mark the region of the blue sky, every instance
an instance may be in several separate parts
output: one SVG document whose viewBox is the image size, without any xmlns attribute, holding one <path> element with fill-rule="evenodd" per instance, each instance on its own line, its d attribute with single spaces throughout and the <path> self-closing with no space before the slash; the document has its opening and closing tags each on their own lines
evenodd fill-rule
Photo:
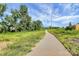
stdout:
<svg viewBox="0 0 79 59">
<path fill-rule="evenodd" d="M 45 4 L 36 4 L 32 3 L 34 4 L 30 3 L 28 4 L 26 3 L 22 5 L 26 5 L 28 8 L 28 12 L 29 14 L 32 18 L 32 20 L 41 20 L 42 21 L 44 26 L 50 26 L 51 24 L 51 16 L 52 18 L 52 26 L 59 26 L 60 27 L 67 26 L 69 22 L 73 22 L 71 23 L 74 24 L 79 23 L 79 4 L 70 4 L 72 3 L 68 4 L 57 3 Z M 11 4 L 7 4 L 7 9 L 5 13 L 6 14 L 11 15 L 10 10 L 13 9 L 19 9 L 19 6 L 22 4 L 19 3 L 15 4 L 9 3 Z"/>
</svg>

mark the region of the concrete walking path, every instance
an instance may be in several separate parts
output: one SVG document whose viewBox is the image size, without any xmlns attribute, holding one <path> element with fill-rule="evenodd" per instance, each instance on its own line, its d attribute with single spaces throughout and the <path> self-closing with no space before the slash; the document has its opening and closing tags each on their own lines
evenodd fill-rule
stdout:
<svg viewBox="0 0 79 59">
<path fill-rule="evenodd" d="M 31 52 L 26 55 L 29 56 L 71 56 L 71 54 L 66 50 L 68 49 L 64 49 L 66 48 L 60 43 L 61 42 L 57 40 L 55 36 L 51 34 L 46 31 L 46 34 L 42 40 L 39 40 L 41 41 L 37 43 L 35 48 L 33 48 Z"/>
</svg>

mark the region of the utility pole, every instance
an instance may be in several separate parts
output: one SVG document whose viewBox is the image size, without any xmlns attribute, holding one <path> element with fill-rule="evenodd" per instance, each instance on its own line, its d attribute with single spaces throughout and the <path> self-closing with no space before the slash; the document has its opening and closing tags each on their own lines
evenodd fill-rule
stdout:
<svg viewBox="0 0 79 59">
<path fill-rule="evenodd" d="M 51 30 L 52 28 L 52 9 L 51 12 L 50 16 L 51 14 Z"/>
</svg>

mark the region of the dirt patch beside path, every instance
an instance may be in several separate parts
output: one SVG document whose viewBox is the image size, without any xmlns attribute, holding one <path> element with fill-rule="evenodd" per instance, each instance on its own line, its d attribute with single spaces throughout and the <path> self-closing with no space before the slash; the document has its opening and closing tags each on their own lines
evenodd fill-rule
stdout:
<svg viewBox="0 0 79 59">
<path fill-rule="evenodd" d="M 0 43 L 0 50 L 1 50 L 5 48 L 7 48 L 8 44 L 12 44 L 12 42 L 8 42 L 5 41 L 1 42 Z"/>
</svg>

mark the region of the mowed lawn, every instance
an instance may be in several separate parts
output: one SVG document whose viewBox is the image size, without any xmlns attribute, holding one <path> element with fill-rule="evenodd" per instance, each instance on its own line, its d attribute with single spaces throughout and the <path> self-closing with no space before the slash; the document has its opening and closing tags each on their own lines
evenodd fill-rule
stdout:
<svg viewBox="0 0 79 59">
<path fill-rule="evenodd" d="M 49 29 L 48 31 L 57 37 L 58 39 L 65 47 L 72 55 L 79 55 L 79 31 L 73 30 L 66 30 L 62 28 L 63 29 Z"/>
<path fill-rule="evenodd" d="M 31 48 L 35 47 L 35 44 L 40 41 L 41 37 L 42 39 L 45 33 L 44 31 L 34 31 L 32 32 L 19 32 L 9 33 L 11 32 L 7 33 L 1 33 L 0 36 L 0 45 L 1 47 L 0 48 L 2 48 L 0 51 L 0 57 L 1 55 L 6 56 L 18 56 L 27 55 L 27 53 L 28 53 L 33 49 Z M 3 49 L 1 45 L 1 43 L 4 47 Z M 5 46 L 6 44 L 7 46 L 8 47 Z M 4 42 L 5 42 L 5 43 L 4 44 Z"/>
</svg>

